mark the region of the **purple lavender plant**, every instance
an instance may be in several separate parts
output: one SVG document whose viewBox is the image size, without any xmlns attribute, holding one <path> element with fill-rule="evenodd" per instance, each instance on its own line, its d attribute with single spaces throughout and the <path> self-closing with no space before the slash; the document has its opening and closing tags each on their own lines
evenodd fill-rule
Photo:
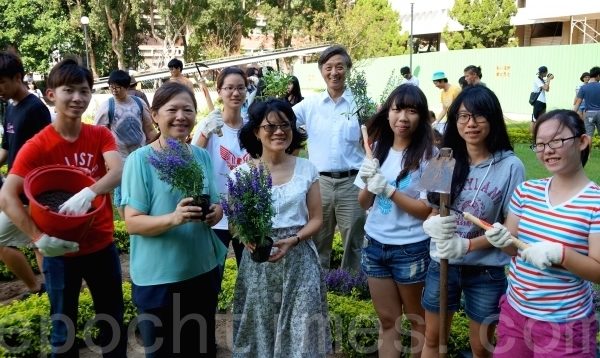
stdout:
<svg viewBox="0 0 600 358">
<path fill-rule="evenodd" d="M 203 184 L 204 180 L 204 173 L 201 167 L 195 160 L 191 151 L 186 144 L 171 138 L 166 139 L 166 147 L 159 151 L 155 150 L 148 158 L 149 163 L 158 171 L 159 178 L 171 186 L 172 190 L 176 189 L 182 192 L 184 197 L 193 197 L 202 194 L 204 188 Z"/>
<path fill-rule="evenodd" d="M 331 270 L 325 274 L 324 280 L 327 287 L 328 291 L 335 292 L 344 295 L 352 295 L 353 290 L 357 292 L 360 298 L 365 298 L 369 297 L 368 285 L 366 277 L 362 271 L 355 274 L 349 272 L 341 268 Z"/>
<path fill-rule="evenodd" d="M 248 162 L 249 170 L 235 169 L 233 176 L 228 176 L 227 183 L 228 194 L 226 198 L 222 198 L 221 203 L 224 212 L 227 216 L 232 228 L 233 235 L 243 243 L 252 243 L 262 247 L 266 242 L 265 238 L 270 235 L 272 228 L 272 219 L 274 215 L 273 202 L 271 194 L 272 185 L 272 181 L 270 173 L 264 164 L 256 165 L 250 162 Z"/>
</svg>

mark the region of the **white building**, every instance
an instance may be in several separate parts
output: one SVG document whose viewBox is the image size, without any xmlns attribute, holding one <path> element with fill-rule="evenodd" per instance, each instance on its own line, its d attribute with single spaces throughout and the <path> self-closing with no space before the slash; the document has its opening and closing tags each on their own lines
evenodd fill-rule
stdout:
<svg viewBox="0 0 600 358">
<path fill-rule="evenodd" d="M 519 41 L 519 46 L 553 45 L 566 44 L 576 44 L 600 42 L 600 0 L 515 0 L 518 10 L 517 14 L 511 19 L 511 24 L 516 26 L 516 36 Z M 434 50 L 443 51 L 448 50 L 440 36 L 446 26 L 451 31 L 462 31 L 462 26 L 449 17 L 449 12 L 454 4 L 454 0 L 389 0 L 393 9 L 399 12 L 403 31 L 411 32 L 411 3 L 413 8 L 412 20 L 413 24 L 413 37 L 420 42 L 418 52 L 424 52 Z"/>
</svg>

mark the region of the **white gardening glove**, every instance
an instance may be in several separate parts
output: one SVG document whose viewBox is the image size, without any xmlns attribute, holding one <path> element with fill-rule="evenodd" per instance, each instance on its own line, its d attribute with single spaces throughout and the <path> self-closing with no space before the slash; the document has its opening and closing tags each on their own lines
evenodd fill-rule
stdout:
<svg viewBox="0 0 600 358">
<path fill-rule="evenodd" d="M 69 215 L 80 215 L 84 214 L 91 208 L 91 204 L 97 195 L 97 194 L 88 187 L 86 187 L 59 206 L 59 213 Z"/>
<path fill-rule="evenodd" d="M 362 163 L 360 168 L 359 171 L 358 175 L 364 183 L 367 183 L 367 180 L 372 177 L 376 174 L 379 168 L 379 162 L 377 158 L 373 159 L 365 158 Z"/>
<path fill-rule="evenodd" d="M 79 245 L 77 242 L 73 242 L 64 240 L 54 237 L 52 237 L 46 234 L 42 234 L 34 243 L 34 244 L 43 255 L 48 257 L 61 256 L 67 253 L 71 253 L 79 251 Z"/>
<path fill-rule="evenodd" d="M 561 264 L 563 257 L 563 245 L 558 243 L 550 242 L 540 242 L 531 245 L 531 246 L 521 252 L 521 257 L 527 262 L 532 264 L 541 270 L 543 270 L 555 264 Z"/>
<path fill-rule="evenodd" d="M 469 250 L 470 244 L 470 240 L 461 237 L 455 234 L 451 239 L 444 240 L 436 242 L 437 252 L 438 257 L 444 259 L 461 259 L 466 255 Z"/>
<path fill-rule="evenodd" d="M 423 228 L 426 234 L 432 238 L 432 241 L 436 242 L 451 239 L 455 235 L 457 228 L 456 219 L 456 215 L 451 215 L 443 217 L 439 215 L 435 215 L 428 218 L 423 224 Z"/>
<path fill-rule="evenodd" d="M 369 178 L 368 178 L 366 183 L 368 191 L 376 195 L 383 195 L 389 199 L 396 190 L 396 188 L 387 182 L 386 178 L 378 171 L 376 174 Z"/>
<path fill-rule="evenodd" d="M 222 136 L 222 127 L 224 126 L 224 122 L 221 113 L 220 109 L 216 108 L 218 109 L 213 110 L 209 115 L 198 124 L 199 130 L 202 135 L 207 138 L 213 133 L 217 134 L 218 136 Z"/>
<path fill-rule="evenodd" d="M 488 241 L 495 247 L 499 248 L 503 248 L 508 246 L 512 244 L 511 234 L 506 227 L 499 223 L 494 223 L 492 228 L 485 231 L 485 236 Z"/>
</svg>

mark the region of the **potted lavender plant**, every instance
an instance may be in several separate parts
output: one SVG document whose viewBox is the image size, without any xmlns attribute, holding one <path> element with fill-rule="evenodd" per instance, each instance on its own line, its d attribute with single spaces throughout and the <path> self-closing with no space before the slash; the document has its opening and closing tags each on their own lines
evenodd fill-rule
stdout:
<svg viewBox="0 0 600 358">
<path fill-rule="evenodd" d="M 170 185 L 172 190 L 179 190 L 182 194 L 183 198 L 191 197 L 194 199 L 190 205 L 194 206 L 198 206 L 202 208 L 202 213 L 199 219 L 205 220 L 206 214 L 210 212 L 210 195 L 203 194 L 204 186 L 204 173 L 201 167 L 194 159 L 192 153 L 186 144 L 169 137 L 166 141 L 166 147 L 160 151 L 156 151 L 148 157 L 150 163 L 158 172 L 160 179 Z"/>
<path fill-rule="evenodd" d="M 272 229 L 272 219 L 274 214 L 273 201 L 271 195 L 272 181 L 270 173 L 265 165 L 248 162 L 249 170 L 238 169 L 227 179 L 228 196 L 222 199 L 223 212 L 227 215 L 233 236 L 237 238 L 244 244 L 250 244 L 256 246 L 250 257 L 257 262 L 266 262 L 270 255 L 273 241 L 269 236 Z"/>
</svg>

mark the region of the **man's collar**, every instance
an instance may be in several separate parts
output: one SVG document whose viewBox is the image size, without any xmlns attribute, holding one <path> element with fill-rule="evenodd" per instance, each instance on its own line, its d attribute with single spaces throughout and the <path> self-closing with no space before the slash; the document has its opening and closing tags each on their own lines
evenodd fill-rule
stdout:
<svg viewBox="0 0 600 358">
<path fill-rule="evenodd" d="M 343 93 L 341 97 L 339 97 L 350 103 L 351 101 L 352 103 L 353 95 L 350 88 L 346 85 Z M 329 94 L 329 93 L 326 88 L 321 94 L 320 101 L 324 102 L 328 100 L 334 101 L 333 100 Z"/>
</svg>

